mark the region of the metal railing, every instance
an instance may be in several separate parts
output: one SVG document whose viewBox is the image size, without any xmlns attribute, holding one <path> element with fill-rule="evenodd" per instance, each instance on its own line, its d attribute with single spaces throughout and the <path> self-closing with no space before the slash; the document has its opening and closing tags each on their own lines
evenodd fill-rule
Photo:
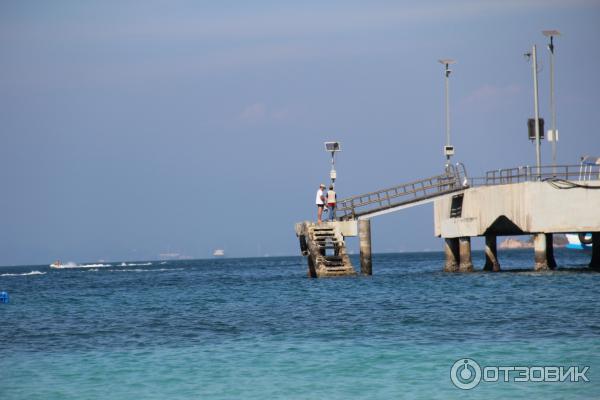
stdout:
<svg viewBox="0 0 600 400">
<path fill-rule="evenodd" d="M 381 211 L 412 204 L 431 199 L 435 197 L 463 190 L 470 187 L 496 185 L 553 179 L 576 181 L 583 181 L 600 180 L 600 165 L 575 165 L 541 166 L 539 172 L 537 167 L 526 166 L 513 168 L 500 169 L 486 172 L 484 177 L 469 178 L 462 162 L 455 165 L 449 165 L 443 174 L 381 190 L 350 197 L 337 202 L 336 215 L 337 220 L 348 220 L 371 215 Z"/>
<path fill-rule="evenodd" d="M 540 181 L 550 179 L 559 179 L 575 181 L 587 181 L 600 179 L 600 165 L 571 165 L 541 166 L 540 168 L 529 166 L 525 166 L 514 168 L 500 169 L 486 172 L 485 178 L 474 178 L 469 182 L 472 186 L 489 185 L 507 184 L 532 181 Z"/>
<path fill-rule="evenodd" d="M 337 202 L 336 217 L 340 220 L 346 220 L 353 219 L 385 210 L 426 200 L 441 195 L 463 190 L 467 184 L 468 179 L 464 165 L 460 164 L 447 166 L 445 173 L 424 179 L 407 183 L 393 187 L 347 198 Z"/>
</svg>

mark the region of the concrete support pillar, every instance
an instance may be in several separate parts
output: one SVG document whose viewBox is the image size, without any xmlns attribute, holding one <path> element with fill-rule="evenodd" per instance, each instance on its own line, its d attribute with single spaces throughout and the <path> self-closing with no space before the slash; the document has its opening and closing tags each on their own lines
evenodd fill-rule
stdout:
<svg viewBox="0 0 600 400">
<path fill-rule="evenodd" d="M 552 270 L 556 269 L 557 265 L 554 257 L 553 244 L 553 234 L 551 233 L 547 233 L 546 235 L 545 233 L 546 239 L 546 256 L 548 264 L 548 267 Z"/>
<path fill-rule="evenodd" d="M 473 266 L 471 256 L 471 237 L 459 237 L 459 254 L 460 258 L 459 267 L 459 272 L 473 272 Z"/>
<path fill-rule="evenodd" d="M 300 245 L 301 253 L 303 256 L 307 256 L 309 255 L 309 251 L 305 235 L 300 235 L 299 237 L 299 241 Z"/>
<path fill-rule="evenodd" d="M 360 253 L 361 273 L 365 275 L 372 275 L 372 266 L 371 243 L 371 235 L 370 220 L 366 219 L 358 220 L 359 241 Z"/>
<path fill-rule="evenodd" d="M 593 232 L 592 235 L 592 254 L 591 261 L 589 265 L 590 268 L 597 271 L 600 271 L 600 232 Z"/>
<path fill-rule="evenodd" d="M 457 272 L 458 270 L 459 253 L 458 248 L 458 238 L 445 238 L 445 251 L 446 259 L 444 268 L 444 272 Z"/>
<path fill-rule="evenodd" d="M 535 271 L 541 271 L 550 269 L 547 256 L 547 248 L 548 250 L 547 242 L 547 238 L 546 234 L 542 233 L 534 234 L 534 248 L 535 256 L 534 254 L 535 262 Z"/>
<path fill-rule="evenodd" d="M 485 252 L 486 260 L 485 265 L 483 269 L 485 271 L 493 271 L 495 272 L 500 271 L 500 265 L 498 261 L 497 252 L 497 239 L 495 235 L 485 235 Z"/>
<path fill-rule="evenodd" d="M 307 273 L 308 277 L 313 278 L 317 278 L 317 275 L 315 267 L 313 260 L 312 255 L 310 255 L 307 257 L 308 263 L 308 269 Z"/>
</svg>

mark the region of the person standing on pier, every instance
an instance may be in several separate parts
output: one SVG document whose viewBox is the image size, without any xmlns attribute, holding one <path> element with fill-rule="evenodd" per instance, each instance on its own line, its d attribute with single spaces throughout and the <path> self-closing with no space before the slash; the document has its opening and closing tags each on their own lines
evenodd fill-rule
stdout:
<svg viewBox="0 0 600 400">
<path fill-rule="evenodd" d="M 329 211 L 329 219 L 332 221 L 336 220 L 335 219 L 335 211 L 337 199 L 337 195 L 335 191 L 334 190 L 334 186 L 332 185 L 331 184 L 327 193 L 327 204 Z"/>
<path fill-rule="evenodd" d="M 323 184 L 321 184 L 318 191 L 317 190 L 316 199 L 316 203 L 318 211 L 318 217 L 317 222 L 320 224 L 322 221 L 322 216 L 325 205 L 326 199 L 324 193 L 324 189 L 327 187 Z"/>
</svg>

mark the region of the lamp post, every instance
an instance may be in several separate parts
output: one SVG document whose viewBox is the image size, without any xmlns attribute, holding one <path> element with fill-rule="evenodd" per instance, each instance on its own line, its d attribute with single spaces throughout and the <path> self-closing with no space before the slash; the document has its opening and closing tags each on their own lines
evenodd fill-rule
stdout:
<svg viewBox="0 0 600 400">
<path fill-rule="evenodd" d="M 445 103 L 446 125 L 446 144 L 444 147 L 444 154 L 446 157 L 446 167 L 448 167 L 450 163 L 450 158 L 454 153 L 454 148 L 451 144 L 450 139 L 450 120 L 449 97 L 449 78 L 452 71 L 449 68 L 450 65 L 455 63 L 455 60 L 449 59 L 441 59 L 437 61 L 445 66 L 444 72 L 445 78 Z"/>
<path fill-rule="evenodd" d="M 541 149 L 540 151 L 541 134 L 539 124 L 540 118 L 539 118 L 538 95 L 537 58 L 536 49 L 536 45 L 533 45 L 531 53 L 525 53 L 525 56 L 531 60 L 533 77 L 534 101 L 534 127 L 535 133 L 536 155 L 537 179 L 540 180 L 541 178 Z"/>
<path fill-rule="evenodd" d="M 336 141 L 332 141 L 334 142 L 325 142 L 325 149 L 326 151 L 331 153 L 331 169 L 330 173 L 331 185 L 334 186 L 337 175 L 335 168 L 335 153 L 341 151 L 341 143 Z"/>
<path fill-rule="evenodd" d="M 550 102 L 552 123 L 551 132 L 548 139 L 552 141 L 553 176 L 556 176 L 556 157 L 558 136 L 558 132 L 556 126 L 556 108 L 554 90 L 554 37 L 560 36 L 560 32 L 556 30 L 542 30 L 543 35 L 550 38 L 550 41 L 547 47 L 550 52 Z"/>
</svg>

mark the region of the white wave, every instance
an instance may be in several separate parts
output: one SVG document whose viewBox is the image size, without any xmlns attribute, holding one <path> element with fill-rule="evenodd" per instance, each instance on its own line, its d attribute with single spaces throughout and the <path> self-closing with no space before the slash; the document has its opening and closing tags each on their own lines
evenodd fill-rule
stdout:
<svg viewBox="0 0 600 400">
<path fill-rule="evenodd" d="M 108 270 L 111 272 L 155 272 L 174 271 L 179 271 L 184 269 L 182 268 L 170 268 L 150 269 L 142 269 L 137 268 L 133 269 L 120 269 Z"/>
<path fill-rule="evenodd" d="M 122 262 L 119 266 L 123 267 L 138 266 L 149 266 L 153 264 L 151 262 L 143 263 L 128 263 Z"/>
<path fill-rule="evenodd" d="M 27 273 L 10 273 L 0 274 L 0 276 L 23 276 L 38 275 L 42 275 L 46 274 L 46 272 L 42 272 L 35 270 L 37 271 L 31 271 Z"/>
</svg>

